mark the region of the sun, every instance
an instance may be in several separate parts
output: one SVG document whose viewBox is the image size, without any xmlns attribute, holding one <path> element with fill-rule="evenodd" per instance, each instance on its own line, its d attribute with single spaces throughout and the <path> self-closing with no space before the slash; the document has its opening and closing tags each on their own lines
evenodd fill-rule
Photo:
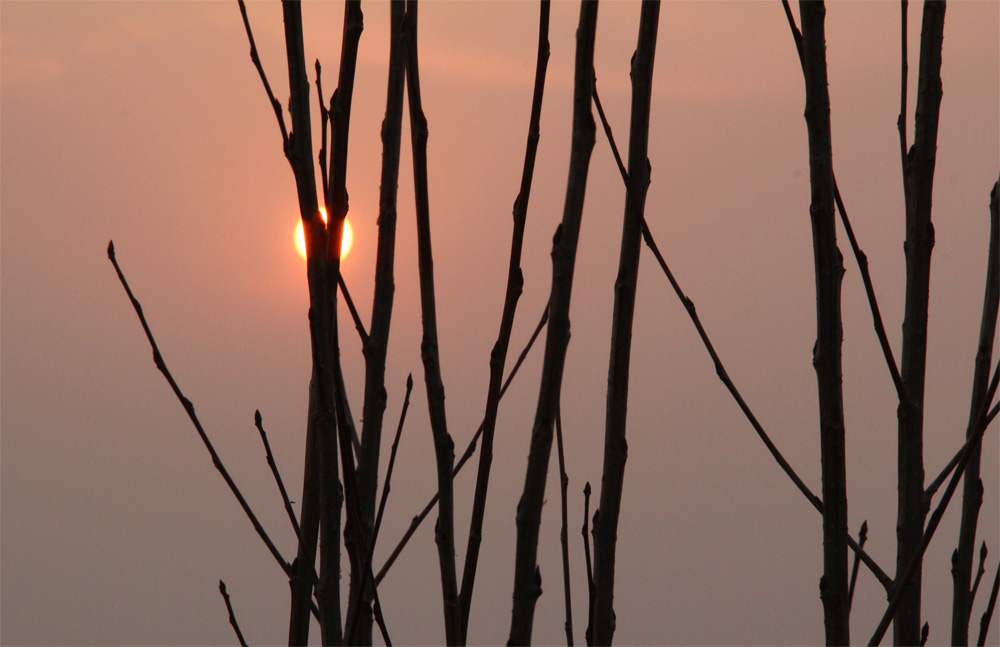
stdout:
<svg viewBox="0 0 1000 647">
<path fill-rule="evenodd" d="M 343 233 L 340 256 L 342 260 L 346 257 L 352 247 L 353 239 L 353 230 L 349 221 L 345 219 Z M 306 252 L 304 230 L 301 218 L 297 222 L 294 236 L 295 244 L 297 250 L 300 256 L 304 259 L 306 258 Z M 323 206 L 319 210 L 324 223 L 328 222 L 327 212 Z"/>
</svg>

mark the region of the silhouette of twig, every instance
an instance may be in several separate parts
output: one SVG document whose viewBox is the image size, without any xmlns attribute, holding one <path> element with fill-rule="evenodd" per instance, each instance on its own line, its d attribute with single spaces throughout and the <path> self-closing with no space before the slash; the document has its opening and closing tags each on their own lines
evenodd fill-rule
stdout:
<svg viewBox="0 0 1000 647">
<path fill-rule="evenodd" d="M 413 518 L 409 527 L 397 544 L 378 573 L 375 579 L 376 585 L 381 582 L 412 536 L 437 503 L 440 495 L 436 492 L 421 511 Z M 525 347 L 516 361 L 501 390 L 501 399 L 506 392 L 511 382 L 518 371 L 541 331 L 548 321 L 548 307 L 546 306 L 538 323 Z M 457 462 L 453 471 L 453 476 L 457 475 L 475 451 L 478 440 L 484 429 L 484 423 L 481 423 L 469 443 L 465 451 Z"/>
<path fill-rule="evenodd" d="M 248 647 L 235 616 L 231 601 L 226 589 L 225 583 L 220 578 L 219 583 L 219 590 L 224 600 L 228 613 L 229 621 L 235 632 L 241 646 L 244 647 Z"/>
<path fill-rule="evenodd" d="M 127 295 L 138 317 L 152 349 L 154 363 L 167 381 L 175 395 L 182 405 L 209 453 L 213 464 L 221 475 L 267 548 L 286 574 L 291 573 L 291 566 L 282 556 L 259 521 L 222 462 L 195 412 L 194 405 L 183 393 L 166 365 L 143 312 L 141 305 L 134 295 L 117 261 L 113 241 L 108 244 L 108 256 Z"/>
<path fill-rule="evenodd" d="M 994 398 L 1000 378 L 1000 364 L 994 372 L 974 433 L 966 440 L 962 454 L 942 497 L 929 519 L 913 554 L 901 575 L 897 580 L 888 606 L 869 643 L 870 646 L 878 645 L 893 619 L 904 595 L 915 574 L 919 569 L 925 551 L 933 536 L 976 447 L 978 447 L 987 428 L 1000 411 L 1000 405 L 996 405 L 987 413 L 986 409 Z"/>
<path fill-rule="evenodd" d="M 570 570 L 568 540 L 567 490 L 569 481 L 565 467 L 564 448 L 561 417 L 561 413 L 557 409 L 556 418 L 556 428 L 557 450 L 560 478 L 561 524 L 560 535 L 562 555 L 565 613 L 565 629 L 568 647 L 574 647 L 573 631 Z"/>
<path fill-rule="evenodd" d="M 467 548 L 460 593 L 463 634 L 467 633 L 472 598 L 476 576 L 493 454 L 494 434 L 500 399 L 500 390 L 516 309 L 523 286 L 523 275 L 520 265 L 527 212 L 533 177 L 539 138 L 539 125 L 549 52 L 548 33 L 550 6 L 549 0 L 541 0 L 540 8 L 535 76 L 526 147 L 519 190 L 513 209 L 513 228 L 505 296 L 498 336 L 490 355 L 490 374 L 483 425 L 482 444 L 474 494 Z"/>
<path fill-rule="evenodd" d="M 776 462 L 816 510 L 822 513 L 823 503 L 802 480 L 780 452 L 751 410 L 728 374 L 702 324 L 696 311 L 694 302 L 685 294 L 666 262 L 653 237 L 647 221 L 643 220 L 643 239 L 652 252 L 678 298 L 686 310 L 715 366 L 717 376 L 721 380 Z M 893 581 L 881 568 L 857 543 L 854 539 L 848 536 L 848 546 L 860 556 L 862 561 L 869 569 L 887 592 L 892 592 Z M 594 99 L 625 185 L 628 186 L 628 177 L 600 102 L 595 86 Z"/>
</svg>

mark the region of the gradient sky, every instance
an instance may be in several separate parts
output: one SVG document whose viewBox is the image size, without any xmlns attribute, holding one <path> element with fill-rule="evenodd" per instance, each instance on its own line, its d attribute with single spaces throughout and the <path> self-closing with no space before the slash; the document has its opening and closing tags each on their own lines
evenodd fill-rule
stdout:
<svg viewBox="0 0 1000 647">
<path fill-rule="evenodd" d="M 306 273 L 291 240 L 297 216 L 294 183 L 233 2 L 5 2 L 0 3 L 2 220 L 2 620 L 4 644 L 235 644 L 216 585 L 223 578 L 250 644 L 281 643 L 287 635 L 288 583 L 217 474 L 182 409 L 151 362 L 147 341 L 104 253 L 110 238 L 169 365 L 237 482 L 287 557 L 296 548 L 252 421 L 258 408 L 293 499 L 299 498 L 309 373 Z M 646 218 L 738 386 L 780 448 L 815 492 L 820 488 L 816 384 L 810 356 L 816 330 L 802 74 L 779 1 L 767 2 L 665 2 L 661 11 L 650 143 L 652 174 Z M 633 345 L 628 460 L 621 520 L 616 600 L 618 644 L 817 644 L 823 641 L 820 517 L 777 467 L 719 381 L 682 307 L 644 248 Z M 429 122 L 430 197 L 442 358 L 450 432 L 463 448 L 484 414 L 490 349 L 497 334 L 531 97 L 537 27 L 536 3 L 426 3 L 420 13 L 423 106 Z M 986 263 L 989 191 L 1000 167 L 1000 2 L 950 3 L 945 28 L 942 119 L 937 153 L 924 471 L 932 479 L 958 448 L 965 430 Z M 835 171 L 856 232 L 868 255 L 890 338 L 898 355 L 903 299 L 903 211 L 897 135 L 899 10 L 892 1 L 830 4 L 827 23 Z M 600 136 L 594 149 L 578 256 L 563 407 L 570 489 L 570 531 L 576 634 L 581 642 L 586 620 L 582 538 L 584 482 L 599 491 L 610 321 L 624 194 L 607 142 Z M 847 257 L 843 293 L 849 514 L 852 533 L 868 519 L 870 552 L 888 572 L 894 571 L 896 403 L 853 259 Z M 408 371 L 417 382 L 375 563 L 380 564 L 436 485 L 423 387 L 409 139 L 404 126 L 395 303 L 387 380 L 386 428 L 395 429 Z M 533 329 L 550 289 L 550 238 L 561 215 L 568 163 L 576 2 L 552 4 L 551 56 L 523 262 L 525 286 L 510 348 L 515 357 Z M 502 643 L 509 627 L 516 503 L 521 490 L 541 363 L 540 343 L 501 405 L 481 566 L 469 630 L 470 643 Z M 365 321 L 370 318 L 388 43 L 388 4 L 365 3 L 347 177 L 356 243 L 342 270 Z M 420 530 L 379 590 L 389 629 L 398 643 L 433 644 L 444 640 L 432 522 Z M 630 57 L 635 46 L 639 4 L 615 2 L 600 7 L 596 57 L 598 86 L 619 142 L 627 142 Z M 541 645 L 563 639 L 557 479 L 553 462 L 539 556 L 545 592 L 538 603 L 534 636 Z M 957 540 L 956 498 L 925 560 L 925 612 L 932 645 L 949 641 L 951 608 L 950 554 Z M 332 93 L 340 49 L 341 3 L 305 5 L 307 61 L 320 58 Z M 287 98 L 280 6 L 275 2 L 248 6 L 261 56 L 279 99 Z M 990 545 L 989 574 L 1000 554 L 996 425 L 985 441 L 980 536 Z M 884 593 L 862 569 L 852 620 L 853 640 L 866 641 L 884 609 Z M 342 342 L 349 393 L 359 412 L 364 366 L 354 329 L 344 324 Z M 471 470 L 457 478 L 457 536 L 466 535 L 474 481 Z M 910 7 L 910 117 L 915 97 L 920 3 Z M 973 613 L 974 634 L 988 595 L 982 591 Z"/>
</svg>

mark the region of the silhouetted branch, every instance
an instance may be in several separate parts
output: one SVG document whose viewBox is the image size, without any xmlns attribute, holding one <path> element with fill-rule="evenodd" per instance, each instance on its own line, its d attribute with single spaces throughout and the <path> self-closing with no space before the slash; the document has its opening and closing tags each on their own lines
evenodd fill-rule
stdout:
<svg viewBox="0 0 1000 647">
<path fill-rule="evenodd" d="M 302 542 L 303 540 L 300 528 L 285 487 L 271 450 L 266 433 L 262 425 L 262 418 L 259 410 L 255 410 L 255 425 L 259 432 L 266 454 L 266 459 L 279 490 L 286 511 L 298 541 Z"/>
<path fill-rule="evenodd" d="M 562 551 L 563 579 L 564 583 L 565 619 L 565 629 L 568 647 L 573 647 L 573 630 L 571 592 L 570 566 L 569 561 L 568 532 L 567 490 L 569 480 L 565 469 L 564 446 L 560 410 L 556 411 L 556 433 L 560 478 L 561 523 L 560 536 Z"/>
<path fill-rule="evenodd" d="M 907 402 L 907 397 L 900 373 L 887 336 L 870 274 L 867 257 L 858 243 L 840 193 L 835 174 L 833 174 L 833 186 L 835 203 L 858 266 L 865 290 L 873 320 L 875 331 L 900 402 Z M 787 0 L 782 0 L 788 22 L 796 47 L 800 62 L 804 70 L 804 58 L 801 33 L 796 25 Z"/>
<path fill-rule="evenodd" d="M 555 413 L 558 408 L 564 365 L 569 338 L 569 310 L 576 256 L 590 159 L 595 140 L 595 127 L 591 109 L 591 97 L 594 85 L 593 60 L 598 3 L 582 2 L 577 37 L 573 107 L 573 130 L 568 183 L 562 220 L 553 237 L 552 258 L 553 269 L 550 299 L 550 316 L 537 406 L 532 429 L 524 487 L 516 512 L 517 543 L 516 547 L 513 598 L 509 644 L 520 645 L 530 643 L 536 600 L 541 595 L 540 574 L 537 562 L 538 537 L 552 442 Z"/>
<path fill-rule="evenodd" d="M 995 577 L 986 611 L 982 615 L 980 623 L 980 631 L 977 643 L 977 647 L 984 647 L 992 616 L 994 612 L 1000 587 L 1000 563 L 998 563 L 997 573 Z"/>
<path fill-rule="evenodd" d="M 952 644 L 967 644 L 974 592 L 969 589 L 979 513 L 983 498 L 983 486 L 980 476 L 981 448 L 973 450 L 963 481 L 963 499 L 958 544 L 952 566 L 953 586 Z M 981 319 L 981 325 L 974 365 L 969 425 L 966 434 L 967 438 L 972 432 L 976 413 L 980 410 L 987 386 L 997 326 L 998 310 L 1000 306 L 1000 201 L 1000 181 L 992 187 L 990 199 L 990 231 L 984 301 Z"/>
<path fill-rule="evenodd" d="M 585 639 L 588 646 L 593 645 L 593 615 L 594 609 L 595 587 L 593 576 L 592 562 L 589 531 L 590 515 L 589 511 L 590 507 L 591 486 L 588 480 L 583 491 L 584 495 L 584 522 L 581 531 L 583 539 L 588 588 L 588 622 L 585 634 Z"/>
<path fill-rule="evenodd" d="M 413 518 L 410 525 L 389 556 L 375 578 L 376 584 L 380 583 L 386 575 L 388 571 L 417 529 L 437 503 L 440 494 L 436 492 L 417 516 Z M 541 331 L 548 321 L 548 306 L 542 312 L 541 317 L 529 340 L 516 361 L 501 390 L 501 399 L 506 392 L 512 380 L 515 376 Z M 477 442 L 484 429 L 484 423 L 481 423 L 467 447 L 455 466 L 452 476 L 456 476 L 475 451 Z"/>
<path fill-rule="evenodd" d="M 855 553 L 851 571 L 848 598 L 848 611 L 850 611 L 852 605 L 859 568 L 860 562 L 860 555 Z M 866 542 L 868 529 L 867 524 L 867 520 L 865 520 L 860 529 L 858 539 L 858 544 L 862 549 Z"/>
<path fill-rule="evenodd" d="M 447 429 L 444 388 L 441 376 L 438 345 L 432 251 L 430 228 L 427 162 L 427 122 L 421 105 L 417 40 L 418 4 L 416 0 L 408 0 L 406 11 L 406 78 L 413 157 L 414 189 L 416 209 L 419 277 L 423 331 L 421 347 L 429 414 L 437 466 L 439 500 L 437 521 L 435 525 L 435 542 L 438 548 L 442 585 L 446 640 L 448 645 L 464 644 L 463 626 L 456 571 L 453 486 L 454 443 Z"/>
<path fill-rule="evenodd" d="M 371 564 L 390 488 L 390 483 L 402 430 L 408 408 L 413 385 L 411 373 L 407 379 L 405 396 L 395 437 L 392 446 L 384 484 L 371 538 L 365 558 L 364 571 L 364 579 L 362 585 L 362 594 L 367 597 L 366 588 L 372 577 Z M 351 621 L 351 626 L 355 626 L 359 620 L 361 605 L 356 605 Z M 384 620 L 379 623 L 380 629 L 384 627 Z M 381 614 L 380 608 L 376 613 Z M 384 638 L 386 633 L 383 629 Z M 386 643 L 389 644 L 387 636 Z"/>
<path fill-rule="evenodd" d="M 643 239 L 652 252 L 678 298 L 684 306 L 715 366 L 717 375 L 726 387 L 776 462 L 818 512 L 823 512 L 823 503 L 801 479 L 783 456 L 759 422 L 729 376 L 706 332 L 696 311 L 694 302 L 687 297 L 667 264 L 654 239 L 645 218 L 643 224 Z M 848 545 L 861 559 L 888 593 L 893 590 L 893 581 L 857 543 L 854 539 L 847 536 Z M 594 100 L 625 185 L 628 186 L 628 177 L 613 137 L 610 126 L 604 114 L 595 86 Z"/>
<path fill-rule="evenodd" d="M 901 14 L 900 31 L 900 108 L 897 120 L 897 127 L 899 135 L 901 168 L 904 185 L 904 194 L 905 208 L 909 210 L 910 192 L 908 184 L 909 165 L 907 153 L 906 116 L 908 99 L 908 0 L 901 0 L 900 5 Z"/>
<path fill-rule="evenodd" d="M 913 144 L 904 163 L 904 189 L 908 198 L 906 203 L 904 244 L 906 275 L 901 362 L 901 375 L 908 400 L 900 403 L 898 417 L 898 482 L 896 576 L 897 586 L 905 570 L 909 568 L 925 530 L 923 443 L 923 412 L 926 371 L 927 335 L 931 257 L 936 238 L 931 216 L 933 186 L 942 85 L 940 73 L 945 12 L 945 2 L 924 2 Z M 895 644 L 914 644 L 919 641 L 921 597 L 921 563 L 915 563 L 912 585 L 902 600 L 893 628 Z"/>
<path fill-rule="evenodd" d="M 549 52 L 548 33 L 550 9 L 549 0 L 541 0 L 540 9 L 535 77 L 526 148 L 519 191 L 513 207 L 513 228 L 505 298 L 498 335 L 490 356 L 490 375 L 483 426 L 482 445 L 476 482 L 467 548 L 460 593 L 461 612 L 463 623 L 463 634 L 467 634 L 468 624 L 478 562 L 493 453 L 494 434 L 499 405 L 501 384 L 517 305 L 523 286 L 523 276 L 520 265 L 526 217 L 539 138 L 539 124 Z"/>
<path fill-rule="evenodd" d="M 181 403 L 209 453 L 213 464 L 219 472 L 234 495 L 255 529 L 275 559 L 286 573 L 290 573 L 291 567 L 284 559 L 264 529 L 225 467 L 208 437 L 195 412 L 194 405 L 183 394 L 166 365 L 146 320 L 140 304 L 133 294 L 116 259 L 113 241 L 108 244 L 108 256 L 129 299 L 138 317 L 152 349 L 154 363 L 159 371 L 163 374 L 175 395 Z"/>
<path fill-rule="evenodd" d="M 808 135 L 811 196 L 809 213 L 812 226 L 817 308 L 817 335 L 813 353 L 813 364 L 816 371 L 819 400 L 821 463 L 823 502 L 823 539 L 824 567 L 820 585 L 820 596 L 823 603 L 827 645 L 846 645 L 850 643 L 849 624 L 847 554 L 847 498 L 842 373 L 842 353 L 841 282 L 844 271 L 836 237 L 836 228 L 829 96 L 827 74 L 824 3 L 800 0 L 800 16 L 802 28 L 802 64 L 805 83 L 805 117 Z"/>
<path fill-rule="evenodd" d="M 980 548 L 978 566 L 976 576 L 971 590 L 969 603 L 970 607 L 974 602 L 981 580 L 985 573 L 985 562 L 988 552 L 986 542 L 983 541 Z"/>
<path fill-rule="evenodd" d="M 322 90 L 321 77 L 321 64 L 317 58 L 315 64 L 317 96 L 321 119 L 321 132 L 320 149 L 318 155 L 318 162 L 320 169 L 320 178 L 322 187 L 324 204 L 329 201 L 329 179 L 328 154 L 326 146 L 330 114 L 324 102 L 324 95 Z"/>
<path fill-rule="evenodd" d="M 1000 405 L 995 406 L 987 413 L 987 408 L 994 398 L 1000 379 L 1000 364 L 993 374 L 985 401 L 977 420 L 974 434 L 967 439 L 960 459 L 940 501 L 930 517 L 909 563 L 895 583 L 895 589 L 885 612 L 869 643 L 870 647 L 879 644 L 893 619 L 908 588 L 913 582 L 922 561 L 923 555 L 933 536 L 976 447 L 980 445 L 981 440 L 990 423 L 1000 411 Z"/>
<path fill-rule="evenodd" d="M 648 0 L 642 3 L 636 49 L 631 59 L 630 77 L 632 84 L 629 144 L 628 186 L 626 192 L 619 262 L 614 288 L 614 299 L 608 379 L 602 477 L 599 503 L 600 523 L 594 526 L 594 579 L 596 590 L 593 632 L 593 641 L 598 644 L 612 644 L 615 628 L 613 604 L 615 581 L 615 569 L 618 528 L 628 449 L 626 429 L 631 347 L 641 241 L 641 231 L 651 170 L 648 155 L 650 110 L 659 10 L 659 0 Z"/>
<path fill-rule="evenodd" d="M 390 4 L 390 45 L 386 108 L 381 130 L 382 154 L 379 201 L 378 231 L 370 334 L 364 339 L 365 379 L 362 419 L 362 444 L 358 452 L 358 472 L 361 501 L 365 514 L 372 507 L 376 496 L 383 421 L 387 397 L 385 386 L 385 367 L 394 296 L 394 257 L 396 230 L 398 181 L 399 174 L 403 96 L 405 75 L 404 5 L 401 1 Z"/>
<path fill-rule="evenodd" d="M 235 632 L 241 646 L 243 647 L 247 647 L 247 644 L 242 633 L 235 616 L 231 601 L 226 589 L 225 583 L 220 578 L 219 585 L 219 589 L 227 608 L 229 621 Z"/>
<path fill-rule="evenodd" d="M 250 46 L 250 57 L 256 68 L 263 84 L 268 97 L 269 102 L 273 109 L 278 122 L 282 138 L 283 148 L 287 148 L 289 142 L 289 138 L 284 121 L 281 103 L 275 98 L 262 66 L 252 33 L 245 7 L 244 0 L 238 0 L 239 7 Z"/>
<path fill-rule="evenodd" d="M 341 273 L 338 277 L 338 282 L 340 289 L 359 335 L 363 347 L 367 346 L 368 336 L 366 330 L 348 290 Z M 356 449 L 361 448 L 359 443 Z"/>
</svg>

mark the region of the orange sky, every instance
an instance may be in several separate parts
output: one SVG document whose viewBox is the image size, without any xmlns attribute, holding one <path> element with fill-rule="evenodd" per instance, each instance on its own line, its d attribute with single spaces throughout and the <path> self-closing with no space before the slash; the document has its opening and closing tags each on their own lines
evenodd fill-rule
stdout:
<svg viewBox="0 0 1000 647">
<path fill-rule="evenodd" d="M 248 641 L 265 645 L 286 640 L 287 583 L 222 483 L 187 419 L 150 360 L 149 348 L 104 253 L 110 238 L 165 357 L 235 478 L 280 547 L 290 556 L 295 544 L 252 424 L 258 408 L 290 491 L 300 489 L 309 367 L 306 274 L 290 238 L 297 218 L 294 186 L 272 113 L 252 63 L 235 3 L 3 2 L 0 6 L 2 366 L 2 642 L 9 644 L 217 644 L 234 642 L 216 584 L 225 579 Z M 647 221 L 744 396 L 805 481 L 819 491 L 816 385 L 810 356 L 816 330 L 802 75 L 779 2 L 665 2 L 661 12 L 652 115 Z M 777 468 L 719 382 L 688 318 L 644 249 L 634 330 L 627 471 L 619 541 L 616 640 L 621 644 L 806 644 L 822 642 L 820 518 Z M 463 448 L 481 419 L 504 291 L 513 205 L 520 177 L 534 72 L 537 4 L 429 2 L 421 8 L 421 83 L 429 127 L 430 201 L 443 373 L 451 434 Z M 926 416 L 926 473 L 931 479 L 957 448 L 966 424 L 985 269 L 988 194 L 1000 166 L 1000 2 L 950 3 L 945 24 L 944 89 L 934 201 L 935 225 Z M 890 338 L 898 352 L 903 300 L 903 208 L 898 154 L 898 4 L 831 3 L 827 17 L 835 169 L 858 238 L 866 251 Z M 599 486 L 611 313 L 624 195 L 607 143 L 599 137 L 591 165 L 572 306 L 572 335 L 563 392 L 577 635 L 582 637 L 586 599 L 580 534 L 583 484 Z M 870 551 L 888 571 L 895 558 L 895 396 L 873 332 L 856 266 L 848 257 L 843 289 L 849 509 L 852 532 L 868 519 Z M 552 7 L 552 48 L 523 259 L 525 285 L 511 343 L 512 357 L 521 351 L 549 294 L 551 236 L 562 213 L 568 161 L 576 2 Z M 468 636 L 472 644 L 505 642 L 509 623 L 516 501 L 520 493 L 541 362 L 539 344 L 501 405 L 481 566 Z M 370 318 L 388 39 L 388 4 L 365 3 L 347 178 L 355 240 L 343 273 L 364 320 Z M 403 132 L 394 325 L 389 350 L 387 428 L 395 428 L 407 372 L 421 383 L 414 218 L 408 129 Z M 400 643 L 431 644 L 444 640 L 431 523 L 421 529 L 379 591 L 390 629 Z M 423 386 L 413 396 L 376 563 L 382 561 L 436 485 Z M 600 7 L 595 69 L 603 102 L 622 147 L 628 138 L 628 61 L 635 46 L 639 4 L 615 2 Z M 545 590 L 536 612 L 535 639 L 544 645 L 563 641 L 556 479 L 552 471 L 539 557 Z M 925 560 L 925 612 L 934 645 L 949 639 L 956 499 Z M 307 60 L 321 58 L 328 94 L 336 85 L 342 4 L 305 5 Z M 280 5 L 252 3 L 248 10 L 265 67 L 279 100 L 287 97 Z M 996 429 L 986 441 L 981 535 L 990 546 L 990 571 L 1000 550 Z M 882 590 L 862 572 L 852 618 L 853 639 L 866 641 L 884 608 Z M 364 361 L 352 327 L 341 325 L 348 390 L 359 413 Z M 472 471 L 457 479 L 457 532 L 467 533 Z M 921 3 L 910 8 L 911 112 L 915 94 Z"/>
</svg>

